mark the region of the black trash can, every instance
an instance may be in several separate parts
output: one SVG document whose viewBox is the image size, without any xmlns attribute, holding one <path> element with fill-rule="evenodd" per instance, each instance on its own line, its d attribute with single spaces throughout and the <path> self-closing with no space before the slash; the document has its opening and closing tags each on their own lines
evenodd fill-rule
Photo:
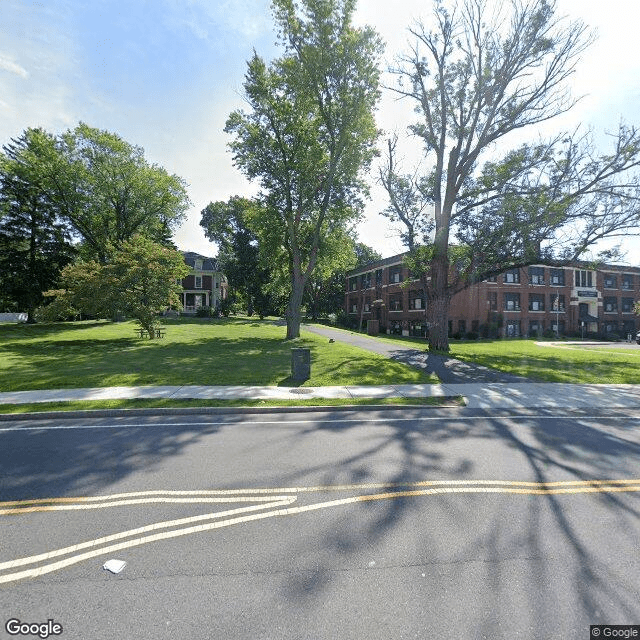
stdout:
<svg viewBox="0 0 640 640">
<path fill-rule="evenodd" d="M 299 381 L 303 381 L 310 378 L 310 348 L 291 348 L 291 375 L 293 380 Z"/>
</svg>

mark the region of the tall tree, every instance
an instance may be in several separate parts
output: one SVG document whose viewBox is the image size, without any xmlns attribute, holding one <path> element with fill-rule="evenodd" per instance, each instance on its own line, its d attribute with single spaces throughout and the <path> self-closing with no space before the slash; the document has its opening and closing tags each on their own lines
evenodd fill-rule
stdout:
<svg viewBox="0 0 640 640">
<path fill-rule="evenodd" d="M 43 292 L 54 286 L 61 269 L 70 262 L 74 254 L 69 228 L 58 214 L 58 210 L 48 197 L 48 192 L 43 177 L 43 165 L 55 152 L 55 142 L 52 136 L 39 129 L 27 129 L 21 136 L 3 147 L 3 153 L 0 157 L 0 210 L 4 213 L 0 217 L 0 297 L 7 303 L 12 300 L 17 310 L 27 310 L 27 322 L 34 322 L 34 310 L 43 300 Z"/>
<path fill-rule="evenodd" d="M 202 210 L 200 224 L 205 230 L 205 234 L 208 239 L 218 244 L 218 260 L 221 270 L 227 278 L 230 290 L 246 300 L 247 313 L 250 317 L 255 310 L 261 315 L 266 315 L 270 311 L 269 297 L 266 290 L 271 278 L 270 270 L 260 258 L 258 237 L 249 227 L 252 217 L 256 217 L 259 204 L 245 198 L 235 196 L 226 201 L 211 202 Z"/>
<path fill-rule="evenodd" d="M 170 175 L 164 168 L 146 161 L 143 148 L 131 145 L 116 134 L 90 127 L 82 122 L 74 129 L 66 132 L 57 140 L 58 155 L 49 166 L 50 195 L 82 240 L 84 257 L 106 261 L 110 252 L 135 235 L 142 235 L 171 247 L 171 233 L 182 221 L 189 202 L 184 181 L 175 175 Z"/>
<path fill-rule="evenodd" d="M 357 219 L 361 205 L 359 195 L 365 189 L 361 175 L 372 159 L 377 132 L 373 112 L 379 96 L 377 59 L 381 51 L 381 41 L 370 28 L 356 29 L 351 23 L 356 0 L 273 0 L 272 7 L 285 51 L 283 56 L 268 65 L 255 53 L 249 62 L 244 87 L 250 111 L 237 110 L 230 115 L 225 130 L 235 137 L 230 145 L 236 165 L 251 179 L 259 179 L 262 189 L 260 196 L 263 213 L 255 226 L 263 245 L 276 256 L 283 250 L 287 258 L 291 290 L 286 312 L 287 339 L 298 337 L 301 318 L 301 305 L 306 284 L 320 258 L 330 247 L 325 238 Z"/>
<path fill-rule="evenodd" d="M 429 221 L 434 229 L 427 243 L 413 251 L 408 262 L 412 271 L 422 273 L 426 293 L 430 348 L 448 350 L 448 309 L 453 295 L 470 284 L 510 268 L 545 261 L 564 263 L 576 259 L 601 238 L 637 231 L 640 223 L 638 179 L 627 174 L 640 163 L 640 134 L 634 127 L 620 126 L 610 153 L 597 155 L 589 136 L 578 133 L 560 135 L 550 141 L 522 145 L 499 156 L 497 149 L 504 149 L 507 135 L 533 128 L 570 109 L 574 103 L 565 86 L 590 39 L 582 22 L 566 22 L 556 16 L 553 0 L 509 0 L 502 2 L 463 0 L 451 10 L 445 0 L 434 0 L 435 29 L 429 32 L 420 22 L 410 30 L 416 44 L 394 71 L 401 77 L 397 92 L 413 101 L 420 119 L 408 129 L 422 142 L 431 171 L 424 179 L 422 194 L 433 202 Z M 394 175 L 391 163 L 386 186 L 392 202 L 401 203 L 407 176 Z"/>
</svg>

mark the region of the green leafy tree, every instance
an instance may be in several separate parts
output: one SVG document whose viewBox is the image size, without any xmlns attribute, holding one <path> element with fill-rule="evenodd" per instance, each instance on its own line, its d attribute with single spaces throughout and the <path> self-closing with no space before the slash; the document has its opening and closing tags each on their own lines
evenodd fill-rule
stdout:
<svg viewBox="0 0 640 640">
<path fill-rule="evenodd" d="M 373 111 L 379 96 L 377 59 L 381 51 L 381 42 L 370 28 L 356 29 L 351 23 L 356 0 L 273 0 L 272 5 L 285 54 L 268 65 L 255 53 L 249 62 L 244 87 L 245 96 L 250 108 L 248 112 L 237 110 L 230 115 L 225 130 L 234 137 L 230 145 L 236 166 L 250 179 L 260 180 L 261 215 L 254 226 L 264 250 L 272 256 L 286 255 L 290 292 L 286 311 L 287 339 L 298 337 L 301 318 L 301 307 L 305 287 L 320 258 L 330 250 L 329 236 L 347 227 L 359 216 L 364 185 L 361 176 L 373 157 L 377 133 Z"/>
<path fill-rule="evenodd" d="M 135 236 L 123 242 L 120 248 L 111 252 L 112 258 L 105 265 L 95 260 L 79 262 L 63 268 L 61 282 L 64 289 L 51 292 L 56 297 L 51 305 L 41 310 L 41 316 L 45 319 L 52 319 L 63 310 L 64 315 L 73 310 L 97 317 L 111 318 L 120 313 L 135 318 L 151 339 L 155 337 L 155 328 L 158 323 L 158 314 L 170 306 L 180 308 L 181 285 L 177 282 L 188 274 L 189 268 L 184 262 L 182 254 L 173 249 L 159 245 L 142 236 Z"/>
<path fill-rule="evenodd" d="M 103 263 L 107 261 L 111 250 L 120 246 L 135 235 L 143 235 L 159 243 L 171 246 L 171 233 L 182 221 L 189 203 L 184 180 L 147 161 L 142 148 L 129 144 L 116 134 L 90 127 L 82 122 L 75 129 L 65 132 L 57 141 L 57 154 L 48 165 L 47 177 L 50 187 L 50 196 L 81 238 L 84 258 L 94 258 Z"/>
<path fill-rule="evenodd" d="M 0 157 L 0 209 L 3 213 L 0 219 L 0 296 L 6 306 L 27 311 L 27 322 L 34 322 L 34 311 L 43 299 L 43 292 L 55 285 L 61 269 L 72 260 L 74 254 L 69 227 L 60 217 L 57 207 L 50 201 L 43 177 L 43 165 L 54 153 L 55 142 L 52 136 L 39 129 L 27 129 L 21 136 L 3 147 L 3 153 Z"/>
<path fill-rule="evenodd" d="M 395 70 L 401 80 L 396 91 L 413 102 L 420 119 L 408 128 L 426 150 L 424 164 L 432 170 L 412 187 L 412 176 L 395 172 L 393 161 L 384 173 L 392 207 L 399 205 L 408 219 L 419 202 L 428 202 L 425 226 L 430 232 L 423 246 L 415 248 L 408 261 L 412 272 L 422 273 L 427 302 L 430 348 L 448 350 L 448 319 L 451 296 L 473 283 L 511 268 L 541 262 L 568 264 L 603 238 L 637 232 L 640 222 L 638 179 L 628 174 L 640 164 L 640 134 L 635 128 L 620 125 L 610 153 L 598 154 L 588 133 L 565 134 L 534 144 L 524 144 L 500 154 L 510 134 L 533 128 L 569 110 L 574 103 L 565 86 L 590 39 L 582 22 L 566 22 L 555 15 L 555 2 L 544 0 L 511 0 L 497 3 L 486 0 L 464 0 L 453 8 L 444 0 L 434 2 L 435 29 L 429 32 L 422 23 L 409 30 L 417 43 Z M 394 218 L 412 232 L 398 211 Z"/>
<path fill-rule="evenodd" d="M 271 270 L 260 257 L 259 241 L 257 236 L 249 227 L 252 217 L 258 215 L 259 204 L 245 198 L 234 196 L 227 202 L 220 201 L 210 203 L 202 210 L 200 224 L 205 230 L 205 234 L 208 239 L 218 244 L 218 253 L 217 258 L 221 270 L 227 278 L 232 295 L 238 295 L 246 301 L 247 313 L 250 317 L 255 311 L 262 316 L 269 314 L 272 308 L 267 286 L 272 279 Z"/>
</svg>

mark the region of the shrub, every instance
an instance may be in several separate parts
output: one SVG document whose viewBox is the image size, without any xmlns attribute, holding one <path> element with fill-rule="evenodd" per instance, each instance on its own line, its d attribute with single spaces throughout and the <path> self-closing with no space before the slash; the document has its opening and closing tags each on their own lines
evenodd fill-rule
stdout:
<svg viewBox="0 0 640 640">
<path fill-rule="evenodd" d="M 465 336 L 464 336 L 466 340 L 477 340 L 479 336 L 478 332 L 470 331 L 465 333 Z"/>
</svg>

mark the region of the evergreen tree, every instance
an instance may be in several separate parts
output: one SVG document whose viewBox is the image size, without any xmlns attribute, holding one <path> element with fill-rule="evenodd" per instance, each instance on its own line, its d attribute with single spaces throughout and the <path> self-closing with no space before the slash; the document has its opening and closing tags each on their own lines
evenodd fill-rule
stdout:
<svg viewBox="0 0 640 640">
<path fill-rule="evenodd" d="M 41 129 L 27 129 L 21 136 L 3 147 L 3 153 L 0 157 L 0 209 L 3 213 L 0 219 L 0 299 L 18 311 L 27 310 L 28 322 L 34 322 L 34 310 L 43 301 L 42 293 L 55 285 L 61 269 L 72 260 L 74 254 L 69 227 L 61 218 L 56 207 L 51 201 L 43 178 L 43 165 L 48 162 L 54 152 L 55 140 Z"/>
</svg>

